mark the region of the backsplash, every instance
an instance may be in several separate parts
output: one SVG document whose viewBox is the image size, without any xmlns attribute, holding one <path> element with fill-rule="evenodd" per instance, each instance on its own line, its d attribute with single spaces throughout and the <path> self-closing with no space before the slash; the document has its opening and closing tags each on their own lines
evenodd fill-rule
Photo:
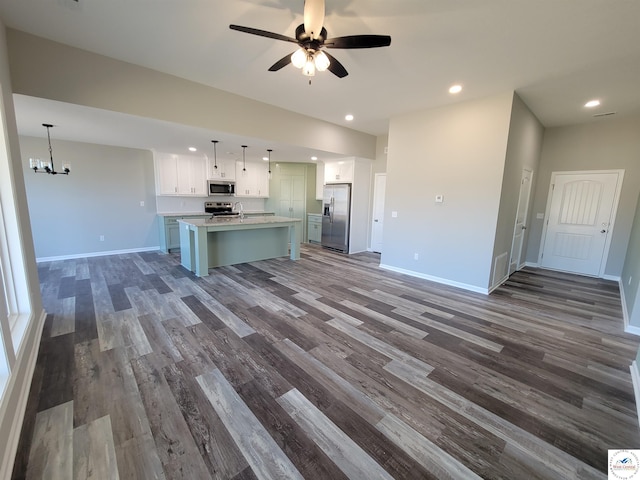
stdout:
<svg viewBox="0 0 640 480">
<path fill-rule="evenodd" d="M 157 213 L 187 213 L 204 212 L 204 201 L 227 202 L 233 203 L 240 201 L 245 211 L 263 211 L 265 208 L 265 200 L 260 198 L 232 197 L 220 196 L 208 197 L 190 197 L 168 196 L 156 196 L 156 205 Z"/>
</svg>

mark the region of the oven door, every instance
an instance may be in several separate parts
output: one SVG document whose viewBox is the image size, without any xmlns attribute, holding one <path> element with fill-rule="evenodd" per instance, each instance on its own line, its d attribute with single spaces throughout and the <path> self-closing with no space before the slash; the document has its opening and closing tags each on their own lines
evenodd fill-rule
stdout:
<svg viewBox="0 0 640 480">
<path fill-rule="evenodd" d="M 208 184 L 208 195 L 211 196 L 221 195 L 222 196 L 235 196 L 235 183 L 231 182 L 209 181 Z"/>
</svg>

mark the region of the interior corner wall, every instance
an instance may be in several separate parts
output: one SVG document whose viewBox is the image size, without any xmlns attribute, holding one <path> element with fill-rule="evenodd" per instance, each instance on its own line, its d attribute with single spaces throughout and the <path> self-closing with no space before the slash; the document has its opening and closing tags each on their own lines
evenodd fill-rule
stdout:
<svg viewBox="0 0 640 480">
<path fill-rule="evenodd" d="M 624 305 L 628 318 L 629 325 L 636 327 L 640 327 L 640 195 L 637 200 L 635 215 L 632 228 L 620 283 Z"/>
<path fill-rule="evenodd" d="M 463 102 L 450 106 L 396 116 L 390 119 L 384 223 L 384 247 L 381 259 L 382 266 L 474 290 L 484 291 L 488 289 L 512 105 L 513 91 L 485 99 Z M 443 197 L 443 203 L 435 202 L 438 195 Z"/>
<path fill-rule="evenodd" d="M 523 169 L 529 168 L 533 173 L 531 196 L 535 190 L 535 182 L 541 153 L 544 130 L 543 126 L 518 95 L 514 94 L 509 130 L 507 148 L 495 240 L 491 275 L 492 283 L 491 288 L 499 285 L 508 273 L 509 264 L 512 253 L 512 247 Z M 495 260 L 506 253 L 507 271 L 494 276 Z M 523 251 L 526 247 L 526 230 L 523 245 Z M 531 201 L 528 209 L 531 211 Z"/>
<path fill-rule="evenodd" d="M 69 176 L 36 174 L 28 168 L 28 158 L 48 158 L 47 139 L 21 136 L 22 165 L 27 191 L 36 256 L 39 259 L 99 254 L 105 252 L 136 250 L 150 250 L 159 247 L 159 232 L 157 222 L 153 157 L 151 151 L 58 140 L 52 139 L 54 161 L 72 164 Z"/>
<path fill-rule="evenodd" d="M 559 171 L 577 171 L 623 169 L 625 170 L 613 235 L 605 271 L 606 276 L 616 278 L 621 276 L 640 188 L 640 115 L 616 118 L 615 116 L 594 119 L 588 123 L 564 127 L 552 127 L 545 130 L 538 176 L 534 198 L 526 257 L 529 264 L 537 264 L 540 252 L 544 219 L 536 219 L 536 213 L 545 214 L 546 206 L 552 172 Z"/>
</svg>

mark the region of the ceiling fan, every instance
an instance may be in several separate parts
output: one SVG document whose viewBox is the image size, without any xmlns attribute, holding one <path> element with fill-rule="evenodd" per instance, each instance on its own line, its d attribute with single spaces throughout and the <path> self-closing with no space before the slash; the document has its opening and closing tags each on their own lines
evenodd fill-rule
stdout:
<svg viewBox="0 0 640 480">
<path fill-rule="evenodd" d="M 340 62 L 324 50 L 329 48 L 350 49 L 372 48 L 389 46 L 391 42 L 391 37 L 387 35 L 355 35 L 331 38 L 327 38 L 327 32 L 323 25 L 325 14 L 324 0 L 304 0 L 304 23 L 296 27 L 295 38 L 263 30 L 231 24 L 229 28 L 242 32 L 274 39 L 298 44 L 299 48 L 295 52 L 284 57 L 270 67 L 268 71 L 278 71 L 290 63 L 301 69 L 303 74 L 307 76 L 314 76 L 316 71 L 328 70 L 340 78 L 347 76 L 348 72 Z"/>
</svg>

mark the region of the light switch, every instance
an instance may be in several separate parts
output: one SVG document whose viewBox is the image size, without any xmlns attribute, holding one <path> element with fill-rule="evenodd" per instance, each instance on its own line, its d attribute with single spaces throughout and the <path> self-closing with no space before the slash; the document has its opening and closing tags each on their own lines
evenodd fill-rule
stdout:
<svg viewBox="0 0 640 480">
<path fill-rule="evenodd" d="M 443 203 L 443 195 L 436 195 L 435 198 L 435 202 L 438 203 Z"/>
<path fill-rule="evenodd" d="M 392 218 L 396 218 L 398 216 L 398 212 L 396 211 L 392 211 L 392 215 L 391 213 Z"/>
</svg>

